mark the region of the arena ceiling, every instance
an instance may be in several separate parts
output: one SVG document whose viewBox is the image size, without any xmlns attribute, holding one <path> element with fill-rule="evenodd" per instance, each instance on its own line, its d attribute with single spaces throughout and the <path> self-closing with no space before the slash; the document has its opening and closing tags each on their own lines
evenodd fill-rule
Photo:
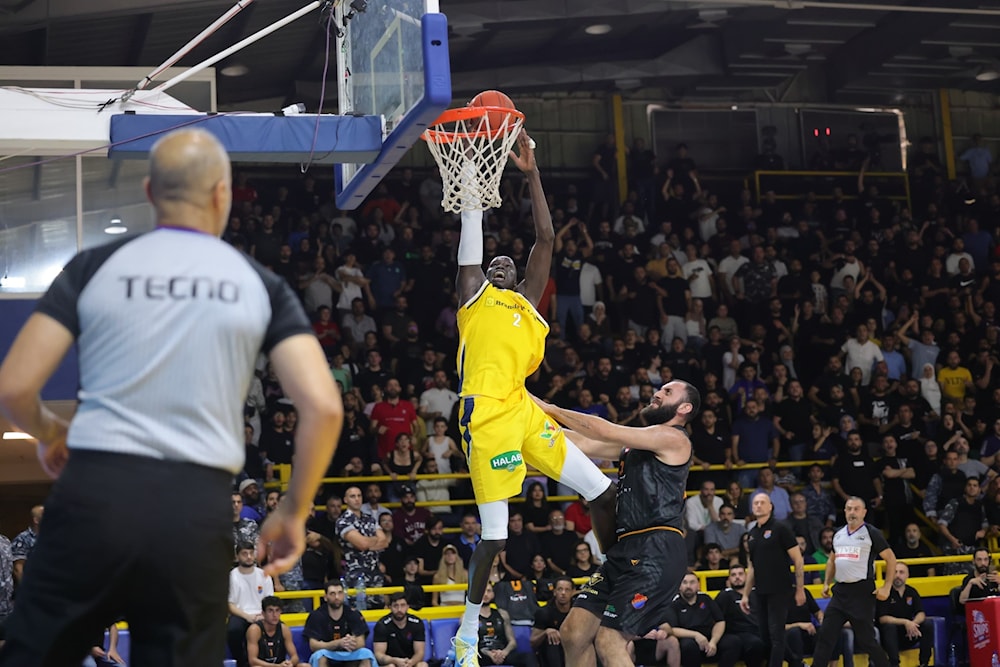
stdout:
<svg viewBox="0 0 1000 667">
<path fill-rule="evenodd" d="M 893 103 L 918 93 L 943 87 L 993 92 L 1000 82 L 976 80 L 1000 66 L 1000 0 L 878 0 L 874 2 L 813 0 L 439 0 L 451 26 L 451 49 L 456 97 L 493 87 L 516 93 L 657 88 L 669 100 L 783 100 L 791 88 L 796 101 Z M 0 0 L 0 65 L 157 66 L 233 4 L 232 0 Z M 275 109 L 299 100 L 314 108 L 318 99 L 324 59 L 324 38 L 317 18 L 304 18 L 216 66 L 244 65 L 248 73 L 237 78 L 218 77 L 219 109 Z M 258 0 L 178 64 L 192 65 L 306 4 L 289 0 Z"/>
</svg>

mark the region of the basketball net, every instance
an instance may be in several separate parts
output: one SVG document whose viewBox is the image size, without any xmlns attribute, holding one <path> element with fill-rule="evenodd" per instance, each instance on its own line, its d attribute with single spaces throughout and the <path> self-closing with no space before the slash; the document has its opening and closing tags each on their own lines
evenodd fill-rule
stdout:
<svg viewBox="0 0 1000 667">
<path fill-rule="evenodd" d="M 510 151 L 523 126 L 524 116 L 516 110 L 499 107 L 466 107 L 447 111 L 432 125 L 422 135 L 441 173 L 443 188 L 442 206 L 445 211 L 459 213 L 464 210 L 484 210 L 501 206 L 500 184 Z M 504 120 L 491 128 L 491 119 L 499 118 L 502 114 Z"/>
</svg>

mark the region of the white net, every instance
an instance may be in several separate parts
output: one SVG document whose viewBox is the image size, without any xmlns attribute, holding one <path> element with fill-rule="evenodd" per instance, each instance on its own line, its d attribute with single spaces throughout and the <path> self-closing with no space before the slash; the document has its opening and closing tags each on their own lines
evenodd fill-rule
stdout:
<svg viewBox="0 0 1000 667">
<path fill-rule="evenodd" d="M 515 110 L 489 107 L 474 107 L 461 110 L 462 115 L 446 115 L 422 134 L 442 175 L 443 191 L 442 206 L 446 211 L 459 213 L 463 210 L 483 210 L 499 207 L 502 203 L 500 192 L 501 179 L 510 151 L 522 128 L 524 116 Z"/>
</svg>

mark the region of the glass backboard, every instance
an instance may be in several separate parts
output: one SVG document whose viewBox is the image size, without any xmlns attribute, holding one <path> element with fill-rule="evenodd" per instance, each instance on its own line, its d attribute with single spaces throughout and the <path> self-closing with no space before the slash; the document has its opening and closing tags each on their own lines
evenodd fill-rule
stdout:
<svg viewBox="0 0 1000 667">
<path fill-rule="evenodd" d="M 342 0 L 337 7 L 335 20 L 340 31 L 337 42 L 340 113 L 344 115 L 373 115 L 382 118 L 383 148 L 372 164 L 342 164 L 336 166 L 337 202 L 342 209 L 356 209 L 368 194 L 417 140 L 424 129 L 452 102 L 446 19 L 438 10 L 436 0 Z"/>
</svg>

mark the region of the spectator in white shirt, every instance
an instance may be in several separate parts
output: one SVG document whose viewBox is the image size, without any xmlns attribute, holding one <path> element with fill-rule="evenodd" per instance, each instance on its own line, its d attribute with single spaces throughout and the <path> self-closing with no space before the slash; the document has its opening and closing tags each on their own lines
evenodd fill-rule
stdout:
<svg viewBox="0 0 1000 667">
<path fill-rule="evenodd" d="M 860 368 L 862 372 L 862 385 L 867 386 L 870 382 L 872 370 L 875 362 L 884 360 L 881 349 L 869 339 L 869 331 L 866 325 L 862 324 L 857 327 L 855 338 L 850 338 L 841 346 L 841 351 L 845 356 L 844 367 L 848 372 L 855 368 Z"/>
<path fill-rule="evenodd" d="M 714 273 L 709 263 L 704 259 L 698 257 L 696 245 L 688 244 L 686 248 L 686 260 L 682 267 L 683 275 L 688 281 L 692 299 L 699 299 L 703 301 L 714 302 L 715 298 L 715 285 L 712 277 Z"/>
<path fill-rule="evenodd" d="M 583 307 L 585 317 L 590 314 L 595 303 L 600 300 L 601 295 L 600 293 L 603 280 L 600 270 L 597 266 L 589 262 L 584 262 L 582 266 L 579 278 L 580 282 L 580 300 Z"/>
<path fill-rule="evenodd" d="M 237 555 L 239 565 L 231 570 L 229 577 L 228 607 L 230 616 L 227 629 L 227 642 L 238 667 L 248 667 L 249 663 L 246 650 L 246 632 L 250 625 L 263 619 L 262 599 L 275 593 L 272 579 L 260 568 L 256 566 L 256 545 L 247 543 L 240 545 Z"/>
<path fill-rule="evenodd" d="M 694 562 L 697 549 L 704 543 L 704 529 L 709 525 L 719 520 L 719 510 L 723 503 L 723 499 L 715 493 L 716 489 L 714 481 L 704 480 L 702 484 L 698 495 L 688 498 L 685 502 L 685 524 L 687 529 L 686 538 L 689 562 Z"/>
</svg>

